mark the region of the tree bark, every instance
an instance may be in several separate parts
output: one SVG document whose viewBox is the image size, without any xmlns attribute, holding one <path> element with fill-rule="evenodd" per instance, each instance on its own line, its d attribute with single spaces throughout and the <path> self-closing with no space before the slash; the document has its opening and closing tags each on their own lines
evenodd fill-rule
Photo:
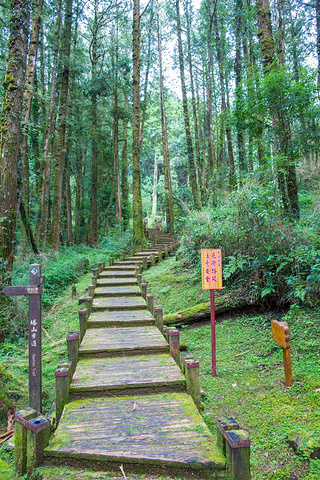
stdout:
<svg viewBox="0 0 320 480">
<path fill-rule="evenodd" d="M 143 215 L 142 210 L 141 185 L 140 148 L 140 0 L 134 0 L 133 17 L 133 132 L 132 155 L 132 175 L 133 187 L 132 191 L 133 195 L 133 231 L 134 241 L 136 245 L 142 245 L 144 242 Z"/>
<path fill-rule="evenodd" d="M 165 197 L 166 222 L 168 230 L 172 236 L 174 233 L 174 219 L 173 212 L 172 189 L 171 184 L 170 161 L 168 142 L 167 126 L 165 105 L 164 86 L 162 55 L 161 39 L 159 17 L 159 12 L 157 18 L 157 32 L 158 48 L 159 66 L 160 88 L 161 115 L 162 137 L 163 158 L 164 164 L 165 190 L 166 190 Z"/>
<path fill-rule="evenodd" d="M 196 210 L 201 210 L 202 207 L 201 204 L 198 186 L 197 175 L 196 173 L 197 171 L 194 158 L 193 146 L 192 142 L 190 124 L 188 108 L 187 95 L 184 66 L 184 62 L 182 44 L 182 33 L 180 13 L 180 9 L 179 0 L 176 0 L 175 3 L 176 7 L 177 27 L 178 46 L 180 74 L 182 95 L 184 116 L 185 129 L 187 146 L 187 152 L 189 167 L 189 171 L 191 187 L 193 196 L 194 206 Z"/>
<path fill-rule="evenodd" d="M 66 5 L 62 51 L 62 62 L 63 66 L 61 80 L 61 87 L 58 132 L 54 175 L 52 214 L 51 237 L 51 247 L 58 251 L 60 246 L 61 207 L 62 199 L 62 192 L 63 172 L 65 152 L 66 122 L 67 124 L 67 108 L 69 84 L 70 62 L 71 39 L 72 21 L 72 8 L 73 0 L 66 0 Z"/>
<path fill-rule="evenodd" d="M 3 262 L 0 269 L 0 283 L 10 282 L 15 248 L 18 198 L 17 194 L 18 180 L 18 163 L 23 94 L 25 77 L 30 1 L 20 0 L 11 0 L 12 14 L 10 24 L 9 55 L 5 78 L 3 84 L 5 89 L 2 112 L 1 125 L 0 152 L 0 241 L 0 256 Z"/>
</svg>

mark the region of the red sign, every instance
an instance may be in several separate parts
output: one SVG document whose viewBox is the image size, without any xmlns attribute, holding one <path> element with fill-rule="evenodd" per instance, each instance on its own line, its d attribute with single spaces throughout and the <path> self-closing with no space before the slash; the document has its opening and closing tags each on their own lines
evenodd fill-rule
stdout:
<svg viewBox="0 0 320 480">
<path fill-rule="evenodd" d="M 202 282 L 202 289 L 222 289 L 222 260 L 221 249 L 201 249 L 201 260 Z"/>
</svg>

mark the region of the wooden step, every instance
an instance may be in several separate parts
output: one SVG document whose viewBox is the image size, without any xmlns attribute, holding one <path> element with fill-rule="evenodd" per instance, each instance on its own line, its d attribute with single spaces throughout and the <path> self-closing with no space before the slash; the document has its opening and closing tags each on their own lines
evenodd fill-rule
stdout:
<svg viewBox="0 0 320 480">
<path fill-rule="evenodd" d="M 126 297 L 94 298 L 92 306 L 93 311 L 98 311 L 105 310 L 109 311 L 122 310 L 143 310 L 147 308 L 147 303 L 143 297 L 139 296 L 140 297 Z"/>
<path fill-rule="evenodd" d="M 101 273 L 100 275 L 102 275 L 106 272 L 111 271 L 126 271 L 126 270 L 130 271 L 134 271 L 136 268 L 136 264 L 131 262 L 130 264 L 121 265 L 120 261 L 119 264 L 117 263 L 113 265 L 110 267 L 105 268 Z"/>
<path fill-rule="evenodd" d="M 94 463 L 96 469 L 103 469 L 107 466 L 119 471 L 119 465 L 123 464 L 125 472 L 141 470 L 149 474 L 158 468 L 165 475 L 186 474 L 197 480 L 226 478 L 225 471 L 225 459 L 217 448 L 216 441 L 198 412 L 190 396 L 184 393 L 167 393 L 150 396 L 97 398 L 75 401 L 66 405 L 59 426 L 45 451 L 45 460 L 52 464 L 55 458 L 57 464 L 69 463 L 84 466 Z"/>
<path fill-rule="evenodd" d="M 82 398 L 93 393 L 95 396 L 105 395 L 103 396 L 131 394 L 148 394 L 157 392 L 185 390 L 185 378 L 182 374 L 180 369 L 169 354 L 161 355 L 148 355 L 138 356 L 91 359 L 81 359 L 78 363 L 70 387 L 71 400 L 81 396 Z"/>
<path fill-rule="evenodd" d="M 118 285 L 114 287 L 97 287 L 94 292 L 94 297 L 113 297 L 118 296 L 116 297 L 129 296 L 127 297 L 136 296 L 141 296 L 141 289 L 137 286 L 120 286 Z"/>
<path fill-rule="evenodd" d="M 118 285 L 121 286 L 138 285 L 137 278 L 133 276 L 127 277 L 122 277 L 124 276 L 120 277 L 106 277 L 102 278 L 100 276 L 97 280 L 97 287 L 110 287 Z"/>
<path fill-rule="evenodd" d="M 99 276 L 99 280 L 105 278 L 126 278 L 126 277 L 130 278 L 134 276 L 133 269 L 124 269 L 126 270 L 118 269 L 113 269 L 113 266 L 111 271 L 111 269 L 109 270 L 102 271 Z"/>
<path fill-rule="evenodd" d="M 119 356 L 136 355 L 148 353 L 166 353 L 170 350 L 168 344 L 159 330 L 154 326 L 146 327 L 109 328 L 108 329 L 100 328 L 88 329 L 85 334 L 79 349 L 79 357 L 90 357 L 94 356 L 98 357 Z"/>
<path fill-rule="evenodd" d="M 147 310 L 133 310 L 131 311 L 124 311 L 102 312 L 96 312 L 92 313 L 88 319 L 87 326 L 89 328 L 116 327 L 120 326 L 124 327 L 139 326 L 155 326 L 155 320 L 152 314 Z"/>
</svg>

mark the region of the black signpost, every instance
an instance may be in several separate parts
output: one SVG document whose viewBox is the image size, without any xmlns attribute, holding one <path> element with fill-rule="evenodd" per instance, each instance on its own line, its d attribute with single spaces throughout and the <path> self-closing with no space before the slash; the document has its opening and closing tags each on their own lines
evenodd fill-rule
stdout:
<svg viewBox="0 0 320 480">
<path fill-rule="evenodd" d="M 42 289 L 41 285 L 45 279 L 41 274 L 41 265 L 37 264 L 33 264 L 29 266 L 29 286 L 9 286 L 3 289 L 3 293 L 10 296 L 17 295 L 29 295 L 29 406 L 41 414 L 42 408 L 42 373 L 41 350 L 41 301 Z"/>
</svg>

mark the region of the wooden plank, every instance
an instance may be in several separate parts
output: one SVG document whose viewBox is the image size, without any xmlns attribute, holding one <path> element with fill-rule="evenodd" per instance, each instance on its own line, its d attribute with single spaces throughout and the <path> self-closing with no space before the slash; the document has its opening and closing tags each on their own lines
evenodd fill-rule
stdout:
<svg viewBox="0 0 320 480">
<path fill-rule="evenodd" d="M 126 286 L 104 287 L 100 287 L 100 286 L 95 289 L 94 294 L 95 297 L 99 297 L 132 296 L 141 296 L 141 289 L 137 286 Z"/>
<path fill-rule="evenodd" d="M 115 311 L 116 310 L 140 310 L 147 309 L 147 305 L 146 300 L 142 297 L 109 297 L 111 298 L 105 297 L 107 298 L 94 298 L 92 308 L 94 311 L 101 310 Z"/>
<path fill-rule="evenodd" d="M 147 325 L 155 325 L 155 320 L 153 316 L 148 310 L 133 310 L 131 311 L 124 311 L 102 312 L 95 312 L 91 314 L 88 320 L 87 324 L 88 328 L 94 328 L 114 326 L 136 326 L 140 324 Z"/>
<path fill-rule="evenodd" d="M 120 278 L 127 277 L 131 278 L 133 275 L 133 270 L 127 269 L 126 270 L 112 269 L 113 270 L 103 271 L 99 276 L 99 280 L 105 278 Z"/>
<path fill-rule="evenodd" d="M 127 354 L 135 354 L 144 353 L 148 351 L 155 353 L 165 353 L 169 351 L 168 344 L 158 329 L 152 325 L 148 327 L 138 327 L 116 328 L 105 329 L 103 328 L 88 329 L 79 348 L 79 355 L 84 356 L 91 354 L 105 354 L 105 356 L 119 354 L 123 356 Z"/>
<path fill-rule="evenodd" d="M 119 390 L 122 388 L 152 388 L 161 386 L 165 386 L 172 389 L 172 386 L 179 386 L 185 385 L 185 379 L 172 357 L 168 354 L 162 355 L 147 355 L 132 357 L 123 357 L 92 359 L 81 359 L 78 363 L 71 384 L 71 393 L 88 392 L 88 391 Z"/>
<path fill-rule="evenodd" d="M 106 267 L 100 275 L 104 274 L 105 272 L 117 270 L 123 271 L 130 270 L 135 270 L 136 268 L 136 264 L 134 263 L 123 265 L 119 262 L 119 265 L 118 263 L 113 265 L 110 267 Z"/>
<path fill-rule="evenodd" d="M 186 394 L 167 394 L 160 395 L 79 400 L 68 404 L 65 408 L 61 421 L 56 432 L 45 451 L 46 457 L 52 456 L 61 458 L 86 459 L 114 462 L 161 465 L 172 467 L 181 467 L 198 471 L 198 478 L 205 478 L 201 475 L 202 469 L 209 469 L 213 472 L 225 470 L 225 459 L 217 448 L 215 439 L 209 430 L 195 406 L 190 396 Z"/>
<path fill-rule="evenodd" d="M 121 286 L 138 285 L 137 278 L 133 276 L 129 276 L 131 277 L 118 277 L 120 278 L 114 277 L 110 277 L 100 278 L 100 276 L 97 280 L 97 287 L 105 287 L 118 285 Z"/>
</svg>

